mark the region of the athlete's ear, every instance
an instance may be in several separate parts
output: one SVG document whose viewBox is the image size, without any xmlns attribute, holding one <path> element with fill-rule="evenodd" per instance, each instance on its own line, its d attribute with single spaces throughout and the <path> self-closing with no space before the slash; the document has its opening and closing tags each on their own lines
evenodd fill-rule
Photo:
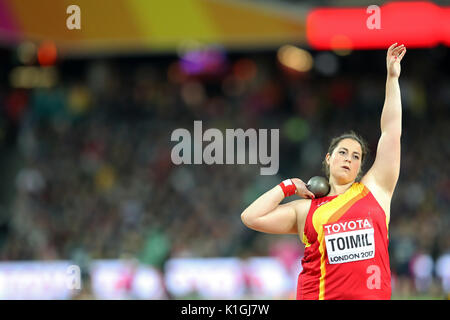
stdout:
<svg viewBox="0 0 450 320">
<path fill-rule="evenodd" d="M 329 162 L 330 157 L 330 153 L 327 153 L 325 159 L 326 162 L 329 167 L 330 164 L 330 160 Z"/>
</svg>

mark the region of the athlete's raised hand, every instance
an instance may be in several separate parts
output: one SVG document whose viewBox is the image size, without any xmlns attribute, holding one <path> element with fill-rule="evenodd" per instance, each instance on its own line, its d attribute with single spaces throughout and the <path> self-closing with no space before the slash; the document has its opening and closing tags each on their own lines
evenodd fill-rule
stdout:
<svg viewBox="0 0 450 320">
<path fill-rule="evenodd" d="M 402 59 L 406 52 L 406 48 L 403 44 L 398 46 L 397 47 L 397 43 L 394 43 L 388 48 L 386 61 L 387 65 L 387 72 L 389 77 L 393 77 L 397 78 L 400 76 L 401 68 L 400 63 Z"/>
</svg>

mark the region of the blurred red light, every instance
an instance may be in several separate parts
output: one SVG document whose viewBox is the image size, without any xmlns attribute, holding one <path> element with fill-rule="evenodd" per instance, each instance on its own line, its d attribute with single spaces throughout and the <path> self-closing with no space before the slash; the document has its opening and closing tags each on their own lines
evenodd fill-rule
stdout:
<svg viewBox="0 0 450 320">
<path fill-rule="evenodd" d="M 246 58 L 243 58 L 239 60 L 233 65 L 233 72 L 236 77 L 237 78 L 244 81 L 250 80 L 255 77 L 255 76 L 257 72 L 257 67 L 254 61 Z"/>
<path fill-rule="evenodd" d="M 385 48 L 396 41 L 409 47 L 423 47 L 427 48 L 435 46 L 440 42 L 450 44 L 450 29 L 449 8 L 442 8 L 430 2 L 393 2 L 379 7 L 380 28 L 368 28 L 367 21 L 375 13 L 368 13 L 366 7 L 356 8 L 323 8 L 312 10 L 307 17 L 307 40 L 312 48 L 322 50 L 336 49 L 336 38 L 347 40 L 338 42 L 338 47 L 342 48 L 348 45 L 348 49 L 370 49 Z"/>
<path fill-rule="evenodd" d="M 44 42 L 39 46 L 38 53 L 38 60 L 40 65 L 45 66 L 50 66 L 55 64 L 57 59 L 57 50 L 56 45 L 52 42 L 50 41 L 46 41 L 48 42 Z"/>
</svg>

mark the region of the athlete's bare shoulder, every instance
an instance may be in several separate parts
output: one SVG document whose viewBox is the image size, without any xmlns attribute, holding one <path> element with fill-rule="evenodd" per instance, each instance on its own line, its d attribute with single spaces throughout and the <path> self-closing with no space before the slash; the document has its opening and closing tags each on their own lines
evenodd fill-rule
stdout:
<svg viewBox="0 0 450 320">
<path fill-rule="evenodd" d="M 390 213 L 390 206 L 392 198 L 392 194 L 390 194 L 383 190 L 383 188 L 378 185 L 371 176 L 365 175 L 362 180 L 361 178 L 361 183 L 363 183 L 370 191 L 374 197 L 383 209 L 389 221 Z"/>
</svg>

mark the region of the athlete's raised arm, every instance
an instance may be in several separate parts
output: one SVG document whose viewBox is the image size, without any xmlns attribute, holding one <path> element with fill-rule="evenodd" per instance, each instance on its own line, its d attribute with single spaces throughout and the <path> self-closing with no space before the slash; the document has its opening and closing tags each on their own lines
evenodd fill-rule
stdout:
<svg viewBox="0 0 450 320">
<path fill-rule="evenodd" d="M 379 140 L 374 164 L 362 180 L 369 184 L 374 184 L 385 193 L 388 198 L 392 197 L 399 176 L 400 168 L 401 139 L 402 127 L 402 109 L 399 82 L 401 67 L 400 63 L 406 52 L 404 45 L 397 46 L 397 42 L 389 47 L 386 58 L 387 74 L 385 99 L 380 121 L 381 129 L 381 136 Z"/>
</svg>

